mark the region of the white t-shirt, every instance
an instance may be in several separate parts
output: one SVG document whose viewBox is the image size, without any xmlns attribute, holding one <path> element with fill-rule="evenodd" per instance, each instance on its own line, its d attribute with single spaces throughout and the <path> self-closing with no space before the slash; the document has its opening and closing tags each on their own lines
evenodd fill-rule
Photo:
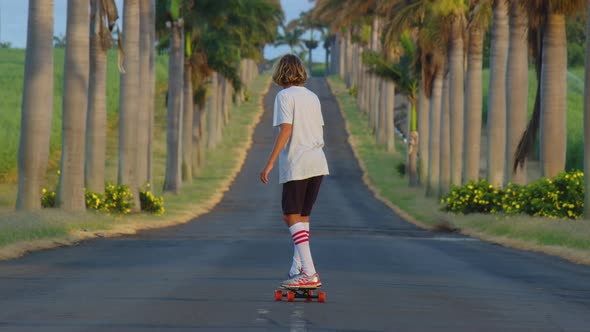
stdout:
<svg viewBox="0 0 590 332">
<path fill-rule="evenodd" d="M 292 86 L 280 91 L 275 98 L 273 117 L 273 127 L 285 123 L 292 124 L 292 133 L 289 140 L 279 155 L 279 183 L 284 183 L 290 181 L 306 179 L 311 177 L 329 174 L 327 161 L 323 151 L 324 142 L 323 137 L 323 120 L 320 102 L 316 94 L 302 86 Z"/>
</svg>

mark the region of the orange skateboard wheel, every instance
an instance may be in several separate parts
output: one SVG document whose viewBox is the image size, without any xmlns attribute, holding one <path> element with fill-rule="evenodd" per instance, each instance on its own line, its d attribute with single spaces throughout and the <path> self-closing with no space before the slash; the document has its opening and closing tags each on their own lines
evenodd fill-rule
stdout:
<svg viewBox="0 0 590 332">
<path fill-rule="evenodd" d="M 295 293 L 291 291 L 288 291 L 287 294 L 287 302 L 294 302 L 295 298 Z"/>
</svg>

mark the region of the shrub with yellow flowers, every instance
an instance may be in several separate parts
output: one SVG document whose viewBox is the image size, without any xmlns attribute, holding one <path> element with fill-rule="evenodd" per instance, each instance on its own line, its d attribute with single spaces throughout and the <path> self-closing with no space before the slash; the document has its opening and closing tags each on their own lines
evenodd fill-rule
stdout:
<svg viewBox="0 0 590 332">
<path fill-rule="evenodd" d="M 521 203 L 523 207 L 523 212 L 530 215 L 537 216 L 578 219 L 582 217 L 583 213 L 584 187 L 584 174 L 580 171 L 576 170 L 568 172 L 562 172 L 552 179 L 543 178 L 526 186 L 522 193 Z"/>
<path fill-rule="evenodd" d="M 553 179 L 543 178 L 525 186 L 509 183 L 505 189 L 495 188 L 485 180 L 469 183 L 463 186 L 453 187 L 450 193 L 441 200 L 443 211 L 459 214 L 478 213 L 503 213 L 507 215 L 511 215 L 524 213 L 533 216 L 577 219 L 582 217 L 583 211 L 584 187 L 583 172 L 575 170 L 567 172 L 562 172 Z"/>
<path fill-rule="evenodd" d="M 53 208 L 55 207 L 56 195 L 56 191 L 46 190 L 48 189 L 44 188 L 42 190 L 41 200 L 41 204 L 43 208 Z"/>
<path fill-rule="evenodd" d="M 483 179 L 479 181 L 472 181 L 463 186 L 453 186 L 449 194 L 441 200 L 441 203 L 445 204 L 442 209 L 445 211 L 458 214 L 481 213 L 494 213 L 501 210 L 501 197 L 499 194 L 499 190 L 494 188 L 487 180 Z"/>
<path fill-rule="evenodd" d="M 115 185 L 108 182 L 105 187 L 105 194 L 96 193 L 85 190 L 85 196 L 86 208 L 91 210 L 102 211 L 111 214 L 126 214 L 130 213 L 133 206 L 133 195 L 127 185 Z"/>
<path fill-rule="evenodd" d="M 146 191 L 139 191 L 141 207 L 141 211 L 147 212 L 158 215 L 162 215 L 165 211 L 164 206 L 164 197 L 155 197 L 150 189 L 150 185 L 148 182 Z"/>
<path fill-rule="evenodd" d="M 103 204 L 100 209 L 108 213 L 121 214 L 126 214 L 130 213 L 134 205 L 133 200 L 133 195 L 127 185 L 115 185 L 108 182 L 105 187 L 104 199 L 103 200 Z"/>
</svg>

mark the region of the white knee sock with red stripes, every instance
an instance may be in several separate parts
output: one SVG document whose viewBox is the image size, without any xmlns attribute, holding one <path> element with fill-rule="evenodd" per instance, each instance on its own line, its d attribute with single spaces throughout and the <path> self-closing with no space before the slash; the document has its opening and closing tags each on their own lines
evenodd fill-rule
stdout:
<svg viewBox="0 0 590 332">
<path fill-rule="evenodd" d="M 311 254 L 309 242 L 309 232 L 306 228 L 305 223 L 299 222 L 288 228 L 292 236 L 293 242 L 301 260 L 302 269 L 306 275 L 312 275 L 316 273 Z"/>
<path fill-rule="evenodd" d="M 301 258 L 295 244 L 294 245 L 294 249 L 293 260 L 292 265 L 290 271 L 290 275 L 294 276 L 300 273 L 302 266 Z M 309 236 L 309 222 L 301 222 L 304 226 Z"/>
</svg>

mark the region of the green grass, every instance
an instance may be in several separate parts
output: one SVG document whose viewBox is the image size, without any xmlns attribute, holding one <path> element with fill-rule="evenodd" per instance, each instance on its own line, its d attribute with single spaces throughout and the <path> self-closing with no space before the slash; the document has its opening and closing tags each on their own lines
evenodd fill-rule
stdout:
<svg viewBox="0 0 590 332">
<path fill-rule="evenodd" d="M 22 77 L 24 73 L 24 51 L 0 49 L 0 70 L 8 72 L 12 80 L 2 74 L 0 82 L 7 89 L 0 89 L 1 96 L 5 99 L 0 109 L 0 117 L 4 129 L 0 134 L 4 146 L 13 145 L 12 153 L 1 154 L 5 169 L 3 176 L 5 181 L 0 181 L 0 247 L 19 242 L 33 242 L 49 239 L 61 239 L 76 231 L 87 230 L 92 232 L 107 231 L 119 225 L 130 223 L 144 223 L 148 225 L 169 224 L 178 220 L 188 220 L 197 210 L 206 208 L 205 204 L 221 187 L 236 166 L 248 140 L 248 131 L 260 109 L 261 92 L 268 86 L 270 79 L 268 74 L 257 77 L 250 88 L 252 99 L 232 109 L 230 123 L 224 128 L 222 141 L 217 148 L 208 150 L 206 154 L 206 162 L 195 176 L 192 182 L 183 184 L 180 194 L 162 193 L 165 173 L 166 155 L 166 112 L 165 101 L 168 59 L 164 56 L 159 56 L 156 61 L 156 76 L 157 84 L 155 100 L 154 181 L 152 188 L 155 194 L 164 196 L 166 213 L 162 216 L 145 215 L 111 216 L 92 212 L 82 213 L 66 213 L 57 209 L 45 209 L 36 212 L 26 213 L 14 211 L 18 184 L 9 176 L 16 166 L 16 155 L 20 125 L 20 112 L 22 93 Z M 106 180 L 115 183 L 117 178 L 118 154 L 118 128 L 119 76 L 117 66 L 117 56 L 114 52 L 109 54 L 108 64 L 109 68 L 107 87 L 108 128 Z M 63 50 L 55 50 L 55 89 L 52 140 L 52 148 L 54 152 L 46 181 L 48 188 L 53 188 L 57 180 L 56 170 L 59 165 L 59 151 L 61 143 L 61 94 L 62 88 L 60 82 L 63 78 Z M 4 138 L 17 136 L 12 142 Z M 10 81 L 16 82 L 8 88 Z"/>
<path fill-rule="evenodd" d="M 323 77 L 325 74 L 325 63 L 321 62 L 323 63 L 314 62 L 312 65 L 312 76 L 315 77 Z"/>
<path fill-rule="evenodd" d="M 584 95 L 584 67 L 577 67 L 575 68 L 570 68 L 567 77 L 567 146 L 566 169 L 583 169 L 583 117 Z M 485 124 L 487 119 L 489 84 L 489 69 L 485 69 L 482 76 L 483 84 L 483 126 L 485 129 Z M 529 92 L 528 96 L 529 118 L 532 113 L 534 105 L 537 84 L 536 75 L 533 69 L 529 71 Z M 534 151 L 533 156 L 538 156 L 538 151 Z"/>
<path fill-rule="evenodd" d="M 439 210 L 440 206 L 436 200 L 425 197 L 423 188 L 412 188 L 408 186 L 408 179 L 400 176 L 395 170 L 395 165 L 405 160 L 403 147 L 398 148 L 399 153 L 388 153 L 383 146 L 378 146 L 375 142 L 374 136 L 369 128 L 366 114 L 358 111 L 355 99 L 347 93 L 344 83 L 338 77 L 333 76 L 329 78 L 333 91 L 341 106 L 351 135 L 351 139 L 361 161 L 365 166 L 368 180 L 383 198 L 392 203 L 421 223 L 432 228 L 440 225 L 442 221 L 449 222 L 469 234 L 483 235 L 501 243 L 508 243 L 524 249 L 539 250 L 557 254 L 563 254 L 561 248 L 576 250 L 576 254 L 583 253 L 583 257 L 589 257 L 590 251 L 590 223 L 586 221 L 561 220 L 535 217 L 519 216 L 508 218 L 496 215 L 476 215 L 458 216 L 444 213 Z M 587 258 L 564 256 L 576 261 L 590 262 Z"/>
</svg>

